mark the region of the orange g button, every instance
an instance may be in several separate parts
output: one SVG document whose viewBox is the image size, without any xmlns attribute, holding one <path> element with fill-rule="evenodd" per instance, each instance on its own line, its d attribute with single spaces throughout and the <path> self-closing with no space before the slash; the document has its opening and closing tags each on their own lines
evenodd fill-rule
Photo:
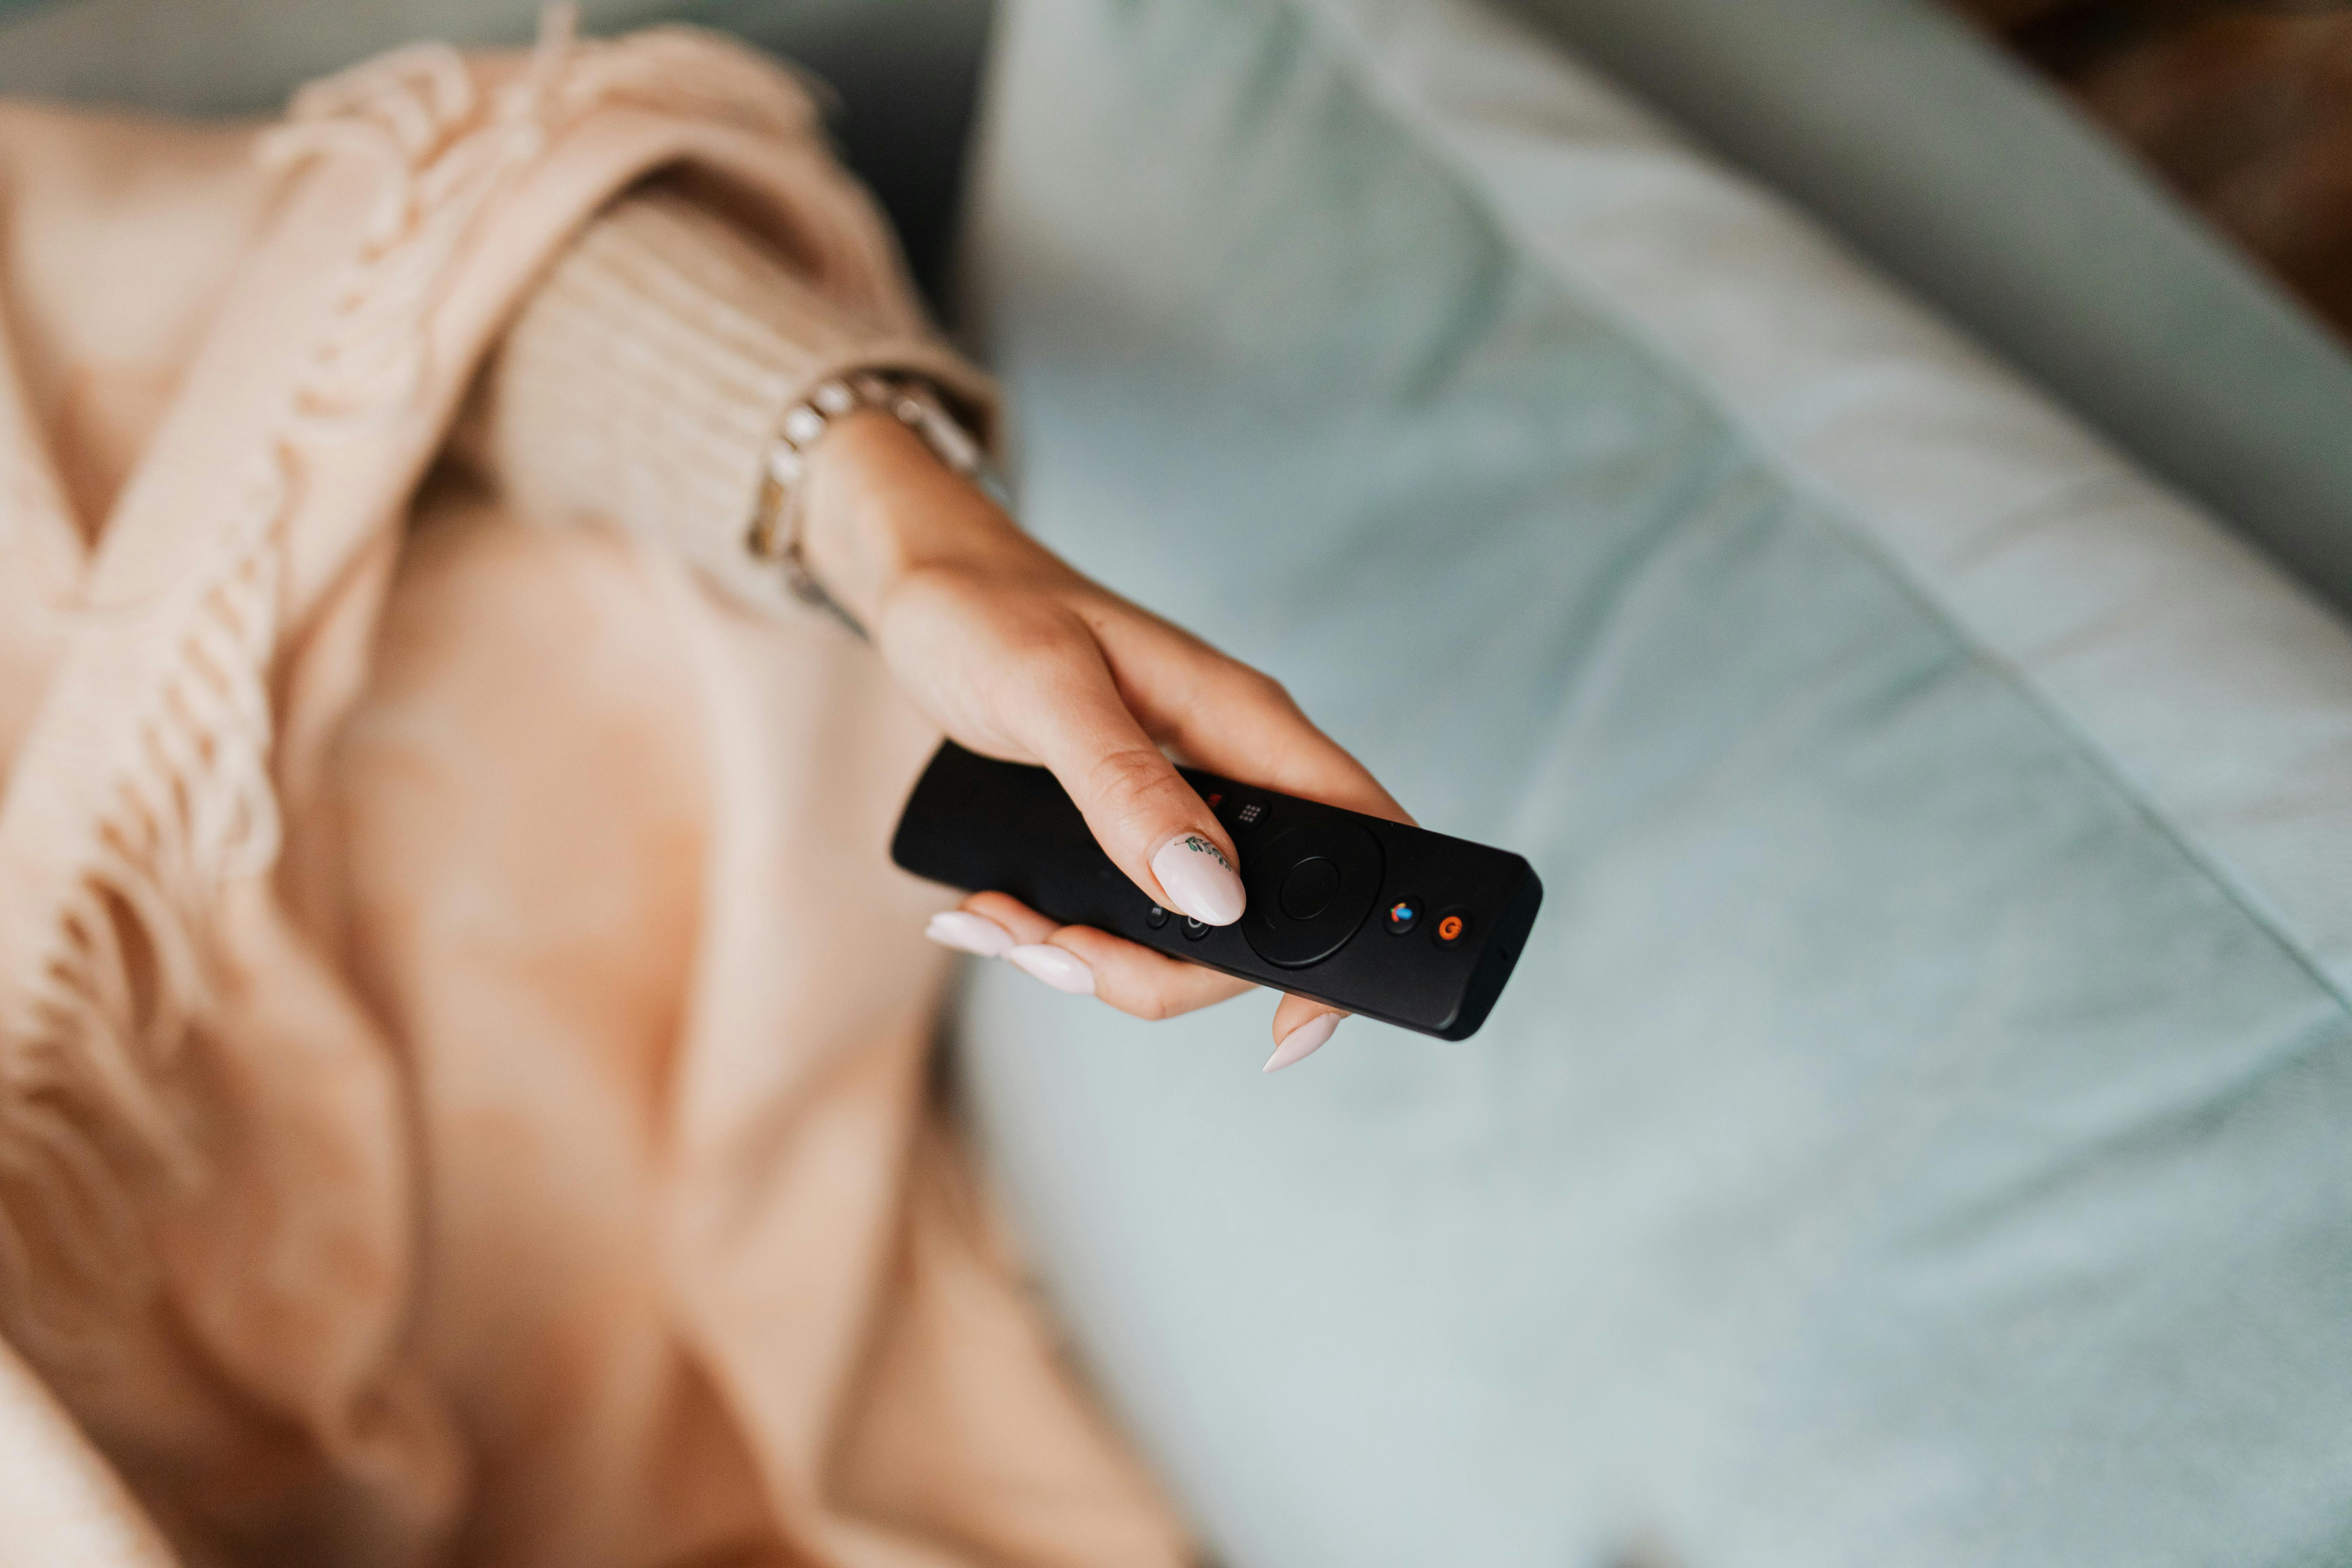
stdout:
<svg viewBox="0 0 2352 1568">
<path fill-rule="evenodd" d="M 1459 944 L 1468 934 L 1469 926 L 1467 917 L 1460 912 L 1448 912 L 1438 921 L 1433 931 L 1433 939 L 1440 947 L 1453 947 Z"/>
</svg>

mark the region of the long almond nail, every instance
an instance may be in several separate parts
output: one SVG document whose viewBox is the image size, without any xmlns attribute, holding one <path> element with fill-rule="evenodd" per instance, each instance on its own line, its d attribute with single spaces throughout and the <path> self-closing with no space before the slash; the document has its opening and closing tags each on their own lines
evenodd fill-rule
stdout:
<svg viewBox="0 0 2352 1568">
<path fill-rule="evenodd" d="M 1220 847 L 1204 836 L 1189 832 L 1171 840 L 1156 852 L 1150 864 L 1173 910 L 1213 926 L 1226 926 L 1239 920 L 1246 903 L 1241 880 Z"/>
<path fill-rule="evenodd" d="M 1091 995 L 1096 991 L 1092 968 L 1066 950 L 1048 944 L 1025 944 L 1012 948 L 1006 955 L 1009 962 L 1049 986 L 1072 994 Z"/>
<path fill-rule="evenodd" d="M 944 946 L 989 958 L 1005 957 L 1017 944 L 1011 933 L 992 921 L 964 910 L 947 910 L 932 915 L 924 933 L 929 940 Z"/>
<path fill-rule="evenodd" d="M 1296 1027 L 1279 1041 L 1273 1054 L 1264 1065 L 1262 1071 L 1271 1073 L 1294 1064 L 1310 1055 L 1328 1042 L 1341 1020 L 1342 1014 L 1326 1012 Z"/>
</svg>

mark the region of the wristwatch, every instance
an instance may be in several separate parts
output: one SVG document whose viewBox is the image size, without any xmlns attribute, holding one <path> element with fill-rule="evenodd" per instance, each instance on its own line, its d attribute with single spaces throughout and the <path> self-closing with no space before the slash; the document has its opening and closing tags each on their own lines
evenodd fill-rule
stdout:
<svg viewBox="0 0 2352 1568">
<path fill-rule="evenodd" d="M 919 377 L 877 373 L 859 373 L 820 382 L 805 400 L 784 412 L 765 458 L 760 495 L 745 543 L 753 555 L 777 563 L 791 592 L 803 603 L 827 610 L 862 637 L 865 630 L 829 594 L 808 569 L 803 552 L 803 521 L 798 495 L 807 456 L 835 421 L 865 409 L 887 412 L 917 433 L 940 462 L 961 476 L 978 478 L 985 456 L 979 441 L 951 415 L 931 384 Z"/>
</svg>

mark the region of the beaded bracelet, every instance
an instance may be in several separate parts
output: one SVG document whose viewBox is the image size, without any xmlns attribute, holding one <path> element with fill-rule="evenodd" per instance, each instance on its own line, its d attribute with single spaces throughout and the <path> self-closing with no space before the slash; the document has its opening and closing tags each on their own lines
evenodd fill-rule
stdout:
<svg viewBox="0 0 2352 1568">
<path fill-rule="evenodd" d="M 765 459 L 760 497 L 746 541 L 751 554 L 778 563 L 789 590 L 802 602 L 830 612 L 862 637 L 866 630 L 836 602 L 807 567 L 803 550 L 803 521 L 797 497 L 808 454 L 835 421 L 867 408 L 887 412 L 917 433 L 940 462 L 961 476 L 978 477 L 984 457 L 979 442 L 948 410 L 930 383 L 913 377 L 863 372 L 824 381 L 783 415 Z"/>
</svg>

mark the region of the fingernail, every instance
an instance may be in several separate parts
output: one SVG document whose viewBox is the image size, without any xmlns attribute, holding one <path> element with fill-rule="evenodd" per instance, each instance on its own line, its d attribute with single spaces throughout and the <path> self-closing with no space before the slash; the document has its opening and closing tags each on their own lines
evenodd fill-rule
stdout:
<svg viewBox="0 0 2352 1568">
<path fill-rule="evenodd" d="M 1226 926 L 1241 919 L 1246 899 L 1239 876 L 1213 841 L 1201 835 L 1189 833 L 1171 840 L 1153 856 L 1150 865 L 1173 909 L 1210 925 Z"/>
<path fill-rule="evenodd" d="M 1005 955 L 1013 964 L 1051 987 L 1072 994 L 1091 995 L 1096 991 L 1093 973 L 1089 966 L 1066 950 L 1048 944 L 1025 944 L 1013 947 Z"/>
<path fill-rule="evenodd" d="M 1277 1071 L 1304 1058 L 1323 1046 L 1331 1037 L 1341 1019 L 1341 1014 L 1326 1012 L 1297 1026 L 1281 1039 L 1261 1070 L 1267 1073 Z"/>
<path fill-rule="evenodd" d="M 1017 944 L 1010 932 L 993 921 L 965 910 L 947 910 L 932 915 L 924 933 L 928 939 L 941 945 L 989 958 L 1005 957 Z"/>
</svg>

